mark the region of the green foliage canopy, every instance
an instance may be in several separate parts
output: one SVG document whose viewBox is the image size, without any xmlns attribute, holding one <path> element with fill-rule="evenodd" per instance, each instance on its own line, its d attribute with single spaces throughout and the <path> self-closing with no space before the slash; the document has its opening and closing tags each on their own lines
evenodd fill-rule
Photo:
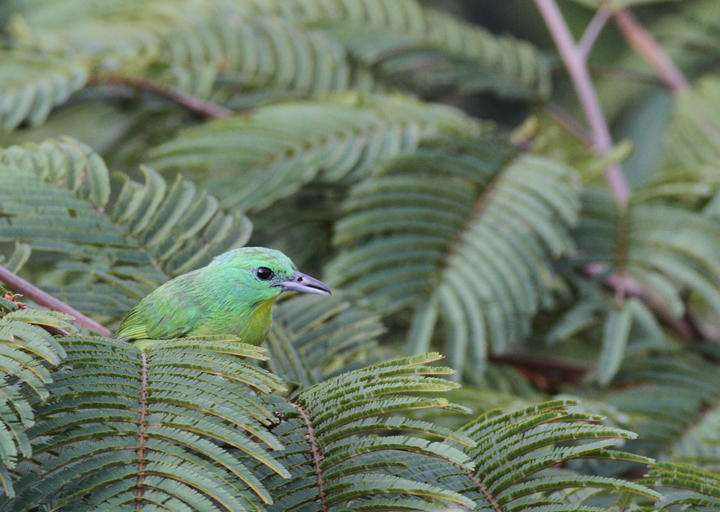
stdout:
<svg viewBox="0 0 720 512">
<path fill-rule="evenodd" d="M 337 289 L 333 298 L 292 297 L 278 303 L 265 350 L 229 338 L 164 340 L 145 351 L 115 338 L 93 336 L 82 323 L 0 291 L 0 481 L 0 511 L 396 511 L 485 510 L 491 512 L 715 510 L 720 502 L 717 370 L 720 357 L 719 103 L 720 19 L 715 1 L 579 0 L 563 14 L 575 25 L 595 15 L 594 26 L 643 3 L 641 25 L 625 25 L 667 61 L 650 60 L 667 90 L 627 51 L 600 36 L 588 60 L 604 114 L 620 144 L 604 154 L 583 145 L 590 136 L 572 120 L 576 99 L 552 84 L 566 79 L 552 52 L 410 0 L 9 0 L 0 5 L 3 40 L 0 56 L 0 264 L 113 330 L 138 300 L 167 280 L 208 263 L 214 256 L 248 243 L 279 248 Z M 625 205 L 607 185 L 602 173 L 611 165 L 622 165 L 631 190 Z M 451 105 L 464 102 L 501 108 L 501 128 Z M 510 126 L 508 99 L 534 115 L 521 126 Z M 612 52 L 616 69 L 603 64 L 602 52 Z M 435 348 L 446 354 L 449 368 L 439 366 Z M 681 83 L 666 74 L 674 59 Z"/>
</svg>

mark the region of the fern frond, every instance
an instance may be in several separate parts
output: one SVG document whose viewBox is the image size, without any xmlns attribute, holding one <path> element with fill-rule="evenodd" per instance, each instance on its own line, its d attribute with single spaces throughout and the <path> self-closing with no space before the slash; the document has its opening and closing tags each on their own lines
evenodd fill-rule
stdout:
<svg viewBox="0 0 720 512">
<path fill-rule="evenodd" d="M 720 381 L 717 365 L 688 350 L 634 355 L 625 362 L 615 380 L 618 387 L 602 397 L 603 401 L 633 416 L 633 428 L 639 432 L 639 439 L 628 445 L 628 449 L 654 457 L 693 458 L 703 454 L 710 456 L 719 451 L 712 445 L 713 429 L 717 421 L 717 408 L 720 397 Z"/>
<path fill-rule="evenodd" d="M 464 470 L 469 464 L 467 456 L 446 442 L 421 438 L 417 434 L 437 439 L 452 439 L 463 445 L 475 445 L 468 437 L 429 423 L 392 416 L 387 413 L 429 408 L 457 410 L 446 398 L 418 398 L 417 393 L 443 392 L 457 387 L 441 377 L 452 372 L 448 369 L 428 365 L 439 358 L 437 353 L 392 361 L 340 375 L 306 389 L 288 402 L 276 402 L 283 421 L 272 430 L 286 449 L 276 457 L 286 464 L 292 475 L 288 482 L 269 474 L 263 479 L 276 501 L 268 510 L 288 512 L 308 509 L 331 511 L 352 510 L 399 510 L 389 505 L 397 501 L 400 510 L 439 510 L 453 503 L 472 506 L 466 498 L 443 487 L 441 483 L 427 483 L 409 475 L 411 471 L 404 472 L 403 454 L 412 453 L 422 460 L 435 459 L 448 461 L 458 470 Z M 391 475 L 383 471 L 388 468 L 401 468 L 397 473 Z"/>
<path fill-rule="evenodd" d="M 15 242 L 15 248 L 12 254 L 7 259 L 4 255 L 0 255 L 0 264 L 12 273 L 17 274 L 24 264 L 26 263 L 30 256 L 32 251 L 29 245 Z"/>
<path fill-rule="evenodd" d="M 226 213 L 219 208 L 217 200 L 203 190 L 197 190 L 193 183 L 183 180 L 179 174 L 169 189 L 162 177 L 151 169 L 140 166 L 146 180 L 143 186 L 127 178 L 112 209 L 111 215 L 115 223 L 121 225 L 127 232 L 138 240 L 138 245 L 146 250 L 169 276 L 176 276 L 207 264 L 214 256 L 245 244 L 249 238 L 253 226 L 244 215 Z"/>
<path fill-rule="evenodd" d="M 15 38 L 26 46 L 56 50 L 61 47 L 66 53 L 91 56 L 96 62 L 94 70 L 153 78 L 182 91 L 205 97 L 216 94 L 219 86 L 231 84 L 250 90 L 261 88 L 259 96 L 288 95 L 304 95 L 353 89 L 367 92 L 375 87 L 375 78 L 368 67 L 349 58 L 345 48 L 335 37 L 324 31 L 298 27 L 276 16 L 264 16 L 243 3 L 214 0 L 203 2 L 158 0 L 151 2 L 141 0 L 121 3 L 109 8 L 82 9 L 82 5 L 71 6 L 63 12 L 48 4 L 32 9 L 18 7 L 25 23 L 14 30 Z M 76 18 L 69 22 L 68 15 L 74 12 Z M 32 35 L 27 34 L 26 25 L 32 29 Z"/>
<path fill-rule="evenodd" d="M 559 506 L 564 503 L 553 501 L 545 492 L 559 489 L 596 488 L 616 493 L 627 492 L 659 500 L 663 496 L 641 485 L 621 480 L 592 475 L 566 474 L 546 474 L 548 469 L 559 463 L 579 458 L 623 460 L 647 464 L 650 460 L 633 454 L 612 450 L 620 440 L 636 438 L 634 433 L 596 423 L 603 418 L 593 414 L 568 411 L 567 407 L 578 403 L 571 400 L 557 400 L 529 407 L 515 412 L 502 414 L 493 410 L 459 430 L 476 442 L 476 447 L 467 450 L 477 465 L 471 476 L 475 483 L 474 495 L 478 504 L 493 510 L 522 510 L 540 503 Z"/>
<path fill-rule="evenodd" d="M 243 94 L 232 103 L 236 107 L 248 106 L 278 97 L 298 97 L 351 90 L 367 92 L 377 89 L 376 80 L 369 67 L 349 58 L 344 47 L 335 37 L 324 31 L 300 28 L 285 20 L 272 16 L 253 16 L 242 2 L 219 2 L 215 1 L 201 9 L 195 5 L 183 15 L 183 22 L 175 22 L 175 30 L 164 36 L 164 50 L 159 59 L 166 70 L 158 78 L 184 91 L 206 97 L 218 93 L 217 88 L 229 85 L 243 88 Z M 219 92 L 219 98 L 227 97 L 226 93 Z"/>
<path fill-rule="evenodd" d="M 687 464 L 661 462 L 654 465 L 646 478 L 639 481 L 644 485 L 660 487 L 669 487 L 675 490 L 657 505 L 664 510 L 677 510 L 676 506 L 683 506 L 682 510 L 688 510 L 709 511 L 718 509 L 720 505 L 720 477 L 714 472 L 703 470 Z"/>
<path fill-rule="evenodd" d="M 450 15 L 422 7 L 416 0 L 361 0 L 356 2 L 311 0 L 294 0 L 290 2 L 246 0 L 241 3 L 253 3 L 260 12 L 270 12 L 310 27 L 320 26 L 336 35 L 357 59 L 380 68 L 380 72 L 387 75 L 410 74 L 423 63 L 422 81 L 412 80 L 408 85 L 430 90 L 440 87 L 460 92 L 488 90 L 505 97 L 535 98 L 549 95 L 551 85 L 548 61 L 532 45 L 506 36 L 496 36 L 481 27 L 466 23 Z M 436 61 L 432 64 L 428 71 L 427 61 Z"/>
<path fill-rule="evenodd" d="M 303 185 L 314 179 L 331 182 L 347 178 L 356 179 L 366 176 L 377 164 L 387 158 L 414 151 L 421 139 L 444 132 L 474 135 L 480 130 L 479 125 L 457 110 L 439 105 L 427 105 L 399 96 L 371 96 L 345 95 L 329 98 L 322 102 L 303 102 L 275 105 L 258 109 L 251 114 L 213 121 L 199 127 L 186 130 L 175 140 L 155 148 L 151 153 L 152 165 L 160 171 L 179 168 L 196 170 L 203 173 L 224 206 L 248 211 L 266 208 L 278 199 L 294 193 Z"/>
<path fill-rule="evenodd" d="M 446 329 L 446 348 L 452 368 L 460 371 L 468 358 L 474 369 L 482 369 L 489 350 L 500 352 L 529 333 L 531 319 L 540 308 L 552 305 L 553 272 L 550 260 L 574 250 L 567 227 L 576 221 L 579 206 L 576 176 L 572 169 L 551 161 L 528 155 L 515 156 L 515 149 L 494 141 L 457 142 L 456 152 L 439 147 L 426 147 L 411 155 L 396 158 L 354 188 L 345 204 L 346 215 L 337 223 L 334 242 L 344 250 L 326 268 L 327 282 L 361 292 L 375 309 L 386 315 L 410 307 L 414 312 L 407 349 L 412 354 L 427 350 L 439 319 Z"/>
<path fill-rule="evenodd" d="M 26 308 L 21 304 L 14 301 L 12 294 L 0 295 L 0 371 L 4 377 L 0 381 L 0 483 L 8 496 L 13 496 L 14 492 L 7 470 L 12 469 L 19 458 L 31 456 L 32 450 L 26 430 L 34 424 L 34 415 L 29 398 L 35 396 L 44 399 L 49 395 L 47 387 L 52 381 L 50 367 L 61 362 L 65 356 L 65 350 L 49 333 L 43 326 L 61 329 L 67 332 L 75 332 L 67 316 L 58 313 Z M 0 293 L 6 293 L 0 286 Z"/>
<path fill-rule="evenodd" d="M 44 122 L 53 107 L 65 103 L 71 94 L 85 86 L 89 72 L 88 65 L 81 57 L 61 56 L 17 49 L 1 49 L 0 54 L 0 115 L 0 127 L 10 131 L 26 121 L 32 126 L 38 125 Z"/>
<path fill-rule="evenodd" d="M 112 203 L 106 203 L 110 193 L 107 169 L 95 153 L 84 161 L 71 142 L 59 144 L 50 141 L 38 146 L 8 148 L 1 156 L 13 166 L 0 168 L 4 185 L 0 193 L 0 240 L 27 242 L 35 251 L 54 254 L 62 279 L 58 278 L 45 289 L 85 312 L 120 317 L 140 299 L 168 278 L 205 265 L 215 256 L 243 244 L 248 240 L 252 227 L 246 216 L 225 213 L 218 206 L 217 200 L 178 175 L 171 187 L 152 169 L 141 167 L 146 183 L 140 184 L 125 177 Z M 73 282 L 78 274 L 85 279 L 81 282 Z"/>
<path fill-rule="evenodd" d="M 272 500 L 266 488 L 244 464 L 228 450 L 237 450 L 281 476 L 288 476 L 287 472 L 267 450 L 281 448 L 276 438 L 263 427 L 272 424 L 272 414 L 262 403 L 258 395 L 281 389 L 279 381 L 272 375 L 244 362 L 243 358 L 264 359 L 261 349 L 231 340 L 182 340 L 155 344 L 146 353 L 125 342 L 101 338 L 71 337 L 60 340 L 67 353 L 66 368 L 56 372 L 46 402 L 34 404 L 38 420 L 27 432 L 35 451 L 16 484 L 17 498 L 4 501 L 4 510 L 23 510 L 52 500 L 54 510 L 105 510 L 176 502 L 185 509 L 205 512 L 216 510 L 232 511 L 255 510 L 255 495 L 269 504 Z"/>
<path fill-rule="evenodd" d="M 601 416 L 572 410 L 578 403 L 572 400 L 553 400 L 508 413 L 493 409 L 456 431 L 475 441 L 475 446 L 455 444 L 468 455 L 475 464 L 474 468 L 465 472 L 439 459 L 421 459 L 409 453 L 402 460 L 406 466 L 401 471 L 409 472 L 414 478 L 438 483 L 473 500 L 476 510 L 492 512 L 512 512 L 525 510 L 542 511 L 605 512 L 607 508 L 588 506 L 582 501 L 598 494 L 626 494 L 648 498 L 654 501 L 663 498 L 660 494 L 642 485 L 613 478 L 575 473 L 567 468 L 574 460 L 620 460 L 647 465 L 651 460 L 629 453 L 620 452 L 613 449 L 626 440 L 634 438 L 634 433 L 600 424 Z M 385 471 L 395 475 L 397 470 L 389 468 Z"/>
<path fill-rule="evenodd" d="M 650 304 L 659 309 L 664 305 L 655 294 L 640 294 L 643 300 L 635 296 L 626 297 L 621 301 L 617 301 L 603 285 L 609 283 L 617 284 L 616 277 L 607 278 L 609 270 L 604 263 L 600 267 L 599 279 L 590 279 L 568 266 L 562 274 L 574 292 L 567 296 L 566 308 L 558 308 L 561 314 L 545 337 L 546 343 L 551 346 L 561 341 L 567 344 L 582 339 L 599 346 L 598 362 L 595 369 L 586 376 L 604 386 L 612 382 L 627 354 L 637 350 L 654 348 L 661 349 L 666 347 L 666 334 L 655 311 L 650 308 Z M 627 286 L 635 293 L 643 289 L 638 282 L 626 277 Z"/>
<path fill-rule="evenodd" d="M 689 168 L 694 169 L 714 164 L 720 156 L 717 141 L 717 132 L 720 128 L 720 110 L 717 106 L 720 101 L 720 77 L 713 75 L 708 75 L 700 79 L 677 100 L 672 120 L 666 134 L 664 147 L 665 151 L 665 165 L 668 169 L 668 174 L 677 169 Z"/>
<path fill-rule="evenodd" d="M 647 296 L 651 297 L 673 316 L 680 319 L 684 314 L 686 307 L 683 295 L 690 289 L 714 312 L 720 312 L 720 229 L 712 216 L 690 210 L 678 204 L 641 199 L 631 203 L 627 214 L 619 215 L 608 192 L 588 186 L 583 195 L 583 213 L 573 234 L 581 256 L 573 260 L 577 266 L 591 264 L 602 270 L 601 277 L 611 274 L 624 274 L 635 280 Z M 599 381 L 604 384 L 609 383 L 619 368 L 631 329 L 637 328 L 656 345 L 662 345 L 662 331 L 655 316 L 644 303 L 636 299 L 629 299 L 619 306 L 601 295 L 594 294 L 573 307 L 551 333 L 551 339 L 566 338 L 596 325 L 604 318 L 604 332 Z"/>
<path fill-rule="evenodd" d="M 13 146 L 0 150 L 0 163 L 15 168 L 21 172 L 35 175 L 43 181 L 54 184 L 61 184 L 83 199 L 89 200 L 94 207 L 103 207 L 108 203 L 110 192 L 110 182 L 107 168 L 101 157 L 86 145 L 70 137 L 65 137 L 59 140 L 48 139 L 38 144 L 27 143 L 21 146 Z"/>
<path fill-rule="evenodd" d="M 155 77 L 181 90 L 203 96 L 214 94 L 218 83 L 234 83 L 250 89 L 263 87 L 259 97 L 317 94 L 322 92 L 354 90 L 370 91 L 376 81 L 375 74 L 392 84 L 400 75 L 408 86 L 427 90 L 450 89 L 460 92 L 490 90 L 506 97 L 534 98 L 547 96 L 551 87 L 548 61 L 530 44 L 505 36 L 495 36 L 485 29 L 461 21 L 449 15 L 423 8 L 414 0 L 385 0 L 379 5 L 364 2 L 354 8 L 340 1 L 328 6 L 314 0 L 303 0 L 290 3 L 256 2 L 252 0 L 192 2 L 157 1 L 123 2 L 112 7 L 86 9 L 80 1 L 61 11 L 51 4 L 27 6 L 17 2 L 5 9 L 10 12 L 17 11 L 24 21 L 12 24 L 14 38 L 26 47 L 57 51 L 58 47 L 68 54 L 93 59 L 95 72 L 108 69 L 125 74 Z M 428 60 L 433 61 L 432 71 L 426 66 Z"/>
<path fill-rule="evenodd" d="M 332 297 L 303 296 L 284 301 L 276 306 L 273 313 L 273 325 L 267 340 L 271 356 L 270 365 L 274 373 L 288 381 L 295 382 L 307 387 L 331 376 L 348 371 L 348 365 L 379 363 L 382 352 L 375 339 L 386 330 L 377 315 L 354 304 L 340 293 L 334 293 Z"/>
</svg>

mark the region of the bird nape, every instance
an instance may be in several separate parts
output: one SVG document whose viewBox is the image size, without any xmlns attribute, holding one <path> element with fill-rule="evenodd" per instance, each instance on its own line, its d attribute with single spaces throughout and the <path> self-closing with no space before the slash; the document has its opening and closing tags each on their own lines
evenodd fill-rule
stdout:
<svg viewBox="0 0 720 512">
<path fill-rule="evenodd" d="M 207 266 L 184 274 L 162 285 L 142 300 L 121 322 L 117 336 L 144 348 L 158 340 L 219 335 L 236 335 L 241 342 L 258 345 L 264 341 L 270 328 L 273 302 L 278 295 L 286 290 L 319 294 L 331 294 L 330 289 L 320 281 L 298 271 L 290 259 L 280 251 L 265 248 L 247 247 L 229 251 L 215 258 Z"/>
</svg>

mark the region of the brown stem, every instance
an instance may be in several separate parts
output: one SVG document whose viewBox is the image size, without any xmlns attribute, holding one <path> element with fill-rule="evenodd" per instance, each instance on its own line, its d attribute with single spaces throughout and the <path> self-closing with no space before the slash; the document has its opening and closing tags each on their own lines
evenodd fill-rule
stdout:
<svg viewBox="0 0 720 512">
<path fill-rule="evenodd" d="M 142 369 L 142 377 L 140 393 L 140 407 L 141 405 L 139 424 L 138 455 L 138 490 L 135 510 L 138 512 L 142 509 L 144 489 L 144 456 L 145 432 L 145 428 L 147 409 L 147 393 L 148 381 L 147 358 L 147 352 L 141 353 Z"/>
<path fill-rule="evenodd" d="M 680 94 L 689 88 L 689 83 L 683 74 L 653 37 L 637 20 L 633 13 L 628 9 L 623 9 L 613 13 L 613 18 L 628 43 L 649 63 L 657 70 L 660 79 L 674 95 Z"/>
<path fill-rule="evenodd" d="M 548 389 L 564 383 L 579 383 L 584 375 L 593 368 L 590 365 L 574 361 L 567 361 L 544 357 L 528 353 L 509 353 L 507 354 L 491 355 L 487 358 L 493 362 L 511 365 L 535 384 L 542 389 Z"/>
<path fill-rule="evenodd" d="M 503 512 L 501 508 L 487 489 L 483 484 L 474 474 L 470 474 L 469 477 L 478 487 L 491 507 L 494 512 Z"/>
<path fill-rule="evenodd" d="M 1 266 L 0 267 L 0 282 L 4 283 L 15 292 L 23 296 L 28 298 L 37 304 L 48 308 L 52 310 L 64 313 L 74 317 L 76 323 L 82 326 L 106 336 L 112 336 L 111 331 L 100 324 L 82 314 L 70 306 L 55 298 L 38 288 Z"/>
<path fill-rule="evenodd" d="M 318 486 L 318 492 L 320 500 L 320 508 L 321 512 L 329 512 L 329 508 L 326 504 L 326 498 L 324 490 L 324 481 L 323 472 L 320 464 L 324 457 L 323 453 L 321 448 L 317 446 L 316 440 L 313 427 L 311 421 L 300 403 L 290 402 L 290 404 L 298 410 L 307 430 L 308 434 L 306 435 L 311 451 L 314 462 Z"/>
<path fill-rule="evenodd" d="M 194 96 L 174 90 L 149 79 L 107 74 L 89 76 L 88 84 L 98 84 L 105 83 L 115 85 L 123 85 L 151 92 L 174 102 L 195 113 L 208 117 L 216 118 L 227 117 L 233 114 L 232 110 Z"/>
</svg>

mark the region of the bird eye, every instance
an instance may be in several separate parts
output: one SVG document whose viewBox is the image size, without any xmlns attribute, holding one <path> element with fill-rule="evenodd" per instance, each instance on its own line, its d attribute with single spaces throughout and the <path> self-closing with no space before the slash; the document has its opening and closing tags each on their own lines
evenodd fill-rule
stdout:
<svg viewBox="0 0 720 512">
<path fill-rule="evenodd" d="M 273 271 L 268 268 L 264 267 L 260 267 L 255 270 L 255 272 L 256 276 L 261 280 L 270 280 L 273 276 Z"/>
</svg>

